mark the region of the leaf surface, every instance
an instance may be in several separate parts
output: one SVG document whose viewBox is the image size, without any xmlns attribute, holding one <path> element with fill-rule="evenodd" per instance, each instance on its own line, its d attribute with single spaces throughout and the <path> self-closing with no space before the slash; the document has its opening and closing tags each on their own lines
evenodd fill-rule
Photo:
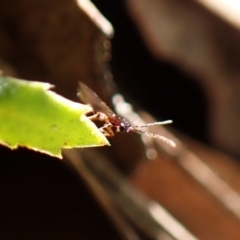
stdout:
<svg viewBox="0 0 240 240">
<path fill-rule="evenodd" d="M 26 81 L 4 76 L 0 76 L 0 143 L 13 149 L 22 146 L 52 155 L 61 158 L 61 148 L 89 147 L 109 145 L 108 141 L 102 133 L 98 129 L 93 122 L 84 115 L 91 110 L 90 106 L 70 101 L 55 93 L 49 90 L 53 86 L 47 83 Z"/>
</svg>

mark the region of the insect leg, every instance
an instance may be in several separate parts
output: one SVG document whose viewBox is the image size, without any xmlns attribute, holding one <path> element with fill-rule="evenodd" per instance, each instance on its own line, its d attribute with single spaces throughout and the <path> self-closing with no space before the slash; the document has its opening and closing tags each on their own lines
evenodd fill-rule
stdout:
<svg viewBox="0 0 240 240">
<path fill-rule="evenodd" d="M 106 124 L 102 127 L 98 129 L 107 137 L 111 137 L 114 136 L 114 133 L 112 129 L 112 125 L 109 123 L 110 124 Z"/>
<path fill-rule="evenodd" d="M 99 112 L 97 112 L 97 113 L 93 115 L 88 117 L 91 121 L 99 121 L 107 123 L 109 122 L 107 115 L 103 113 Z"/>
</svg>

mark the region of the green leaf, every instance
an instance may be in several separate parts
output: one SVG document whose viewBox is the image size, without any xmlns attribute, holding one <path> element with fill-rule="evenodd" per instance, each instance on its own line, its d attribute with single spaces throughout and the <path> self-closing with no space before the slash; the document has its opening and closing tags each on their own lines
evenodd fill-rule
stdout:
<svg viewBox="0 0 240 240">
<path fill-rule="evenodd" d="M 47 83 L 33 82 L 15 79 L 11 77 L 0 76 L 0 143 L 13 149 L 22 146 L 51 155 L 61 158 L 61 148 L 86 147 L 109 145 L 108 141 L 102 133 L 98 129 L 93 122 L 84 115 L 91 110 L 90 106 L 73 102 L 49 90 L 53 86 Z"/>
</svg>

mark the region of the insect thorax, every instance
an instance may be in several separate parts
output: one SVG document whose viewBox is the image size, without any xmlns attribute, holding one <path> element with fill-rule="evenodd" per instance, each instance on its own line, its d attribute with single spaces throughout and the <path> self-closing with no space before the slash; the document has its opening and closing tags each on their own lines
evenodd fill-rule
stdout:
<svg viewBox="0 0 240 240">
<path fill-rule="evenodd" d="M 114 115 L 110 117 L 110 123 L 111 123 L 113 127 L 115 127 L 117 132 L 128 132 L 128 130 L 130 126 L 130 124 L 123 118 L 121 118 L 121 117 L 114 114 L 112 114 Z"/>
</svg>

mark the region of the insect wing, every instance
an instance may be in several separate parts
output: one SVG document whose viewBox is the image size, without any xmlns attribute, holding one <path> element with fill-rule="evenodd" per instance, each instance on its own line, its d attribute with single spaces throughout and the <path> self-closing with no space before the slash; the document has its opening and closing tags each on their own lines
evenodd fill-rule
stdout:
<svg viewBox="0 0 240 240">
<path fill-rule="evenodd" d="M 81 100 L 85 103 L 90 105 L 93 109 L 96 112 L 100 112 L 104 113 L 109 116 L 113 114 L 113 111 L 98 97 L 99 96 L 84 84 L 85 83 L 79 82 L 79 90 L 78 95 Z"/>
</svg>

